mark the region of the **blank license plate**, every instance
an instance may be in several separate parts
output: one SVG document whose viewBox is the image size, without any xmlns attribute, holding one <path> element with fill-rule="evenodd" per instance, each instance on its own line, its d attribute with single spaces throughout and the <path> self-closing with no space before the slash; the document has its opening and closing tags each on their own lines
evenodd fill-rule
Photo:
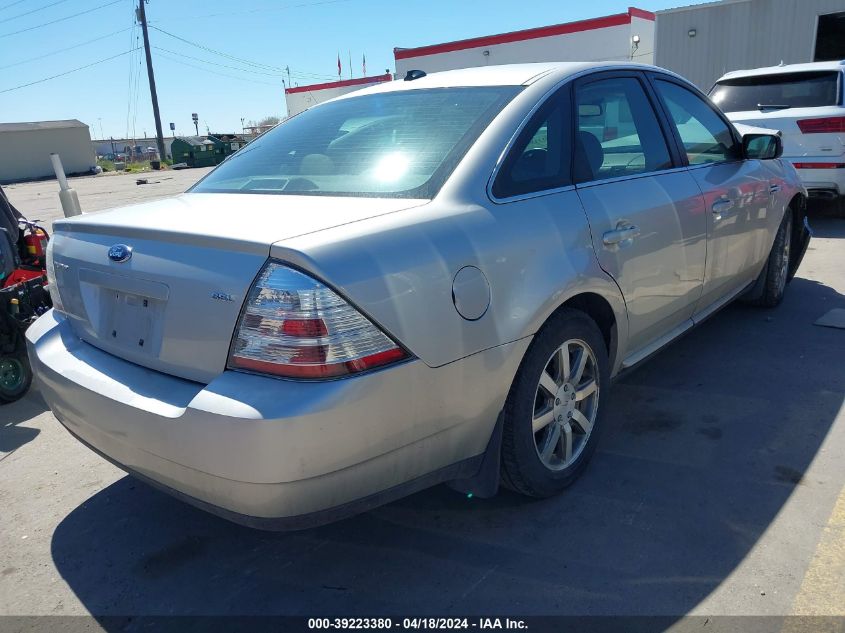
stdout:
<svg viewBox="0 0 845 633">
<path fill-rule="evenodd" d="M 111 314 L 105 334 L 114 342 L 123 347 L 134 349 L 139 352 L 152 353 L 152 342 L 150 338 L 153 328 L 153 319 L 156 312 L 155 307 L 156 301 L 148 297 L 111 290 L 104 290 L 112 296 Z"/>
</svg>

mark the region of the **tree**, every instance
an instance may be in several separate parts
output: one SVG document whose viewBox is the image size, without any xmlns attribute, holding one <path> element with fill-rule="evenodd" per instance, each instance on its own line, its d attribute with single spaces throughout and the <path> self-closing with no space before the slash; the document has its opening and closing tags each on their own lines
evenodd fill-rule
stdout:
<svg viewBox="0 0 845 633">
<path fill-rule="evenodd" d="M 270 115 L 272 116 L 267 116 L 256 122 L 254 120 L 249 122 L 249 127 L 273 126 L 280 122 L 280 118 L 277 116 Z"/>
</svg>

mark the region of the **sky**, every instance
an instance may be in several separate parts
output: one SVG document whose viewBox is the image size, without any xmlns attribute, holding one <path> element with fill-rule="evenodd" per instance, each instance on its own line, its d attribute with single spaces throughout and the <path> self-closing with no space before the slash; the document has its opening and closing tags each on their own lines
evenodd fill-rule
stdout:
<svg viewBox="0 0 845 633">
<path fill-rule="evenodd" d="M 630 4 L 651 11 L 693 3 L 697 0 L 593 0 L 589 2 L 574 0 L 265 0 L 148 0 L 146 7 L 153 61 L 164 135 L 170 135 L 169 122 L 176 124 L 176 134 L 193 134 L 192 113 L 198 113 L 200 131 L 239 132 L 244 122 L 285 114 L 283 81 L 289 68 L 294 86 L 337 80 L 337 58 L 340 53 L 344 80 L 351 75 L 360 78 L 365 55 L 368 76 L 394 70 L 393 48 L 418 46 L 625 12 Z M 135 23 L 136 0 L 0 0 L 0 122 L 78 119 L 90 125 L 92 138 L 155 136 L 155 130 L 140 27 Z"/>
</svg>

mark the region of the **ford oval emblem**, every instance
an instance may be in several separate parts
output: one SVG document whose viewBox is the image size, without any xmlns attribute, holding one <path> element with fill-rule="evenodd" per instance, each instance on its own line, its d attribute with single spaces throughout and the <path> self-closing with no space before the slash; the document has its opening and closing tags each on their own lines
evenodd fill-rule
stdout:
<svg viewBox="0 0 845 633">
<path fill-rule="evenodd" d="M 128 261 L 132 256 L 132 247 L 124 244 L 116 244 L 111 246 L 108 252 L 109 259 L 118 263 L 122 263 Z"/>
</svg>

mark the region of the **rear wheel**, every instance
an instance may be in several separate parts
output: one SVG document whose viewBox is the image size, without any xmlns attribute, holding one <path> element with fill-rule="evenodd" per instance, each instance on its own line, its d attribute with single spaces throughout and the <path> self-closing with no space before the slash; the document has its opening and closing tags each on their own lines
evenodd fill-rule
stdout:
<svg viewBox="0 0 845 633">
<path fill-rule="evenodd" d="M 549 497 L 569 486 L 582 472 L 594 451 L 601 426 L 601 416 L 609 385 L 609 364 L 604 340 L 596 324 L 585 314 L 576 310 L 563 310 L 547 323 L 535 338 L 521 365 L 506 403 L 502 450 L 502 481 L 505 486 L 520 493 L 536 497 Z"/>
<path fill-rule="evenodd" d="M 32 372 L 25 352 L 16 352 L 16 353 L 0 356 L 0 402 L 8 403 L 18 400 L 27 392 L 32 380 Z"/>
</svg>

